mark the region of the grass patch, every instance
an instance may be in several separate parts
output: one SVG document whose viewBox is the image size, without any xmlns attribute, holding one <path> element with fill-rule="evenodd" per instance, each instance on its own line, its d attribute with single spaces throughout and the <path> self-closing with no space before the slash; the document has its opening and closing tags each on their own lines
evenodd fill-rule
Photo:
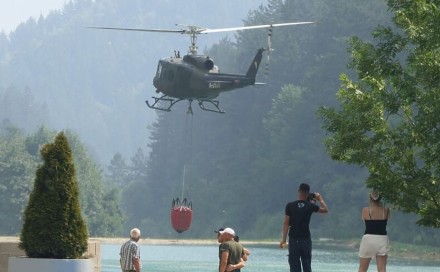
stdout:
<svg viewBox="0 0 440 272">
<path fill-rule="evenodd" d="M 425 245 L 417 245 L 398 242 L 391 242 L 391 254 L 394 256 L 415 259 L 440 261 L 440 251 L 438 247 L 431 246 Z"/>
<path fill-rule="evenodd" d="M 439 247 L 424 245 L 419 245 L 397 242 L 393 242 L 392 240 L 390 241 L 391 249 L 389 255 L 393 257 L 410 259 L 431 261 L 440 262 L 440 251 Z M 323 239 L 319 240 L 314 240 L 313 243 L 314 245 L 328 247 L 332 247 L 340 249 L 355 250 L 357 251 L 359 249 L 360 241 L 362 239 L 350 239 L 344 240 Z"/>
</svg>

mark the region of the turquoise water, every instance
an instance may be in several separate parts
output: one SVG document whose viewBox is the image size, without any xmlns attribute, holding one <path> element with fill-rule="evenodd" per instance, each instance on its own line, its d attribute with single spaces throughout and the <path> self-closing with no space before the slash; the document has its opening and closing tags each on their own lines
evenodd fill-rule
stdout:
<svg viewBox="0 0 440 272">
<path fill-rule="evenodd" d="M 143 271 L 147 271 L 151 272 L 158 271 L 182 271 L 195 272 L 218 271 L 218 245 L 182 245 L 174 244 L 172 245 L 141 245 L 141 252 Z M 357 251 L 337 250 L 330 248 L 315 246 L 313 252 L 312 268 L 314 272 L 350 272 L 357 271 L 358 267 L 358 262 Z M 287 261 L 287 250 L 278 249 L 275 244 L 274 246 L 247 246 L 251 251 L 251 255 L 245 267 L 242 271 L 257 272 L 285 272 L 290 270 Z M 400 259 L 389 257 L 387 272 L 423 272 L 440 271 L 440 263 Z M 119 264 L 119 253 L 120 245 L 113 245 L 101 244 L 101 272 L 109 272 L 120 271 Z M 374 259 L 370 265 L 369 271 L 376 271 Z"/>
</svg>

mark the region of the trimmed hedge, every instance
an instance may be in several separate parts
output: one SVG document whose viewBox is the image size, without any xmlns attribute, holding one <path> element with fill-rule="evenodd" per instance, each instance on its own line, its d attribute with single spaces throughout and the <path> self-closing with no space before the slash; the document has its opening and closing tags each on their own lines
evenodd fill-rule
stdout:
<svg viewBox="0 0 440 272">
<path fill-rule="evenodd" d="M 40 151 L 43 160 L 43 164 L 39 166 L 36 172 L 36 176 L 28 204 L 24 213 L 24 222 L 20 237 L 20 242 L 19 247 L 25 251 L 28 257 L 37 258 L 55 258 L 59 259 L 70 258 L 79 258 L 87 251 L 88 237 L 87 227 L 82 217 L 80 208 L 78 187 L 76 179 L 72 153 L 70 146 L 66 137 L 63 132 L 59 132 L 56 137 L 54 143 L 50 143 L 43 146 Z"/>
</svg>

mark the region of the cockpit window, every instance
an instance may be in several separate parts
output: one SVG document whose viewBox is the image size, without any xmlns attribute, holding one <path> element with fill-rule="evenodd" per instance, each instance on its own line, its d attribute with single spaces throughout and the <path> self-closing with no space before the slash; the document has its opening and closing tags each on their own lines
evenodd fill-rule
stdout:
<svg viewBox="0 0 440 272">
<path fill-rule="evenodd" d="M 171 68 L 169 65 L 165 65 L 165 66 L 160 62 L 159 62 L 156 74 L 156 78 L 159 78 L 170 82 L 174 82 L 175 75 L 175 71 L 172 66 Z"/>
<path fill-rule="evenodd" d="M 162 69 L 162 65 L 159 61 L 156 74 L 157 77 L 160 77 Z"/>
</svg>

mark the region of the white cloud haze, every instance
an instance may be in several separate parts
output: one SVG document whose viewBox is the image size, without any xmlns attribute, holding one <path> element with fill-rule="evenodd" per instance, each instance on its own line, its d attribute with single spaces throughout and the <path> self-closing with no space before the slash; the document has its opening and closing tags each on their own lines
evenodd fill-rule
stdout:
<svg viewBox="0 0 440 272">
<path fill-rule="evenodd" d="M 7 34 L 15 30 L 18 25 L 27 21 L 31 17 L 38 19 L 41 15 L 46 16 L 50 11 L 62 9 L 65 3 L 69 2 L 69 0 L 31 0 L 33 1 L 25 0 L 0 0 L 0 32 L 3 31 Z"/>
</svg>

